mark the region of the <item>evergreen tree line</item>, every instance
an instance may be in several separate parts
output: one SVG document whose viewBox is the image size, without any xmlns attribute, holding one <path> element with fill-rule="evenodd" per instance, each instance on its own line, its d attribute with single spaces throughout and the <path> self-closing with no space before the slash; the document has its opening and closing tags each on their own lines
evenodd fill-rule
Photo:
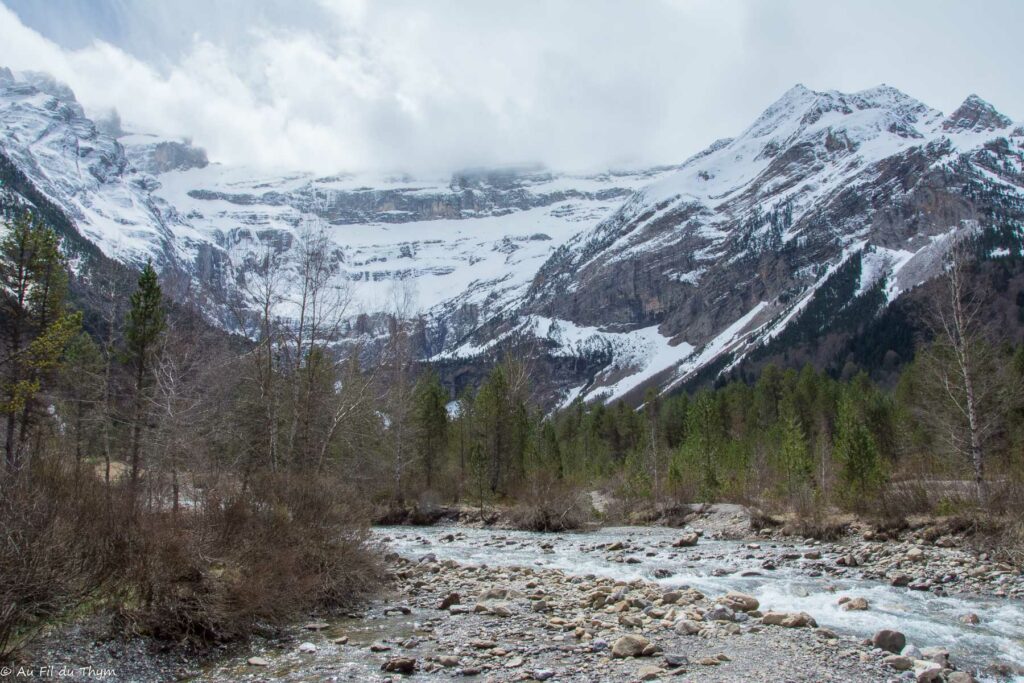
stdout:
<svg viewBox="0 0 1024 683">
<path fill-rule="evenodd" d="M 448 413 L 439 409 L 442 389 L 431 372 L 421 379 L 431 390 L 415 393 L 427 402 L 417 412 L 419 434 L 431 433 L 429 492 L 446 500 L 544 503 L 554 498 L 571 500 L 569 493 L 600 489 L 633 508 L 657 508 L 695 502 L 742 502 L 803 515 L 820 515 L 835 509 L 890 516 L 919 512 L 984 510 L 999 513 L 1017 510 L 1024 469 L 1024 347 L 1009 343 L 1002 330 L 992 329 L 985 316 L 986 279 L 978 277 L 973 243 L 955 244 L 927 310 L 921 311 L 919 324 L 930 332 L 913 361 L 903 367 L 894 386 L 880 386 L 863 373 L 845 371 L 837 378 L 808 366 L 798 370 L 767 365 L 756 378 L 736 379 L 690 393 L 664 397 L 650 390 L 641 406 L 576 403 L 550 415 L 531 405 L 525 379 L 529 373 L 512 361 L 495 368 L 476 393 L 462 396 Z"/>
</svg>

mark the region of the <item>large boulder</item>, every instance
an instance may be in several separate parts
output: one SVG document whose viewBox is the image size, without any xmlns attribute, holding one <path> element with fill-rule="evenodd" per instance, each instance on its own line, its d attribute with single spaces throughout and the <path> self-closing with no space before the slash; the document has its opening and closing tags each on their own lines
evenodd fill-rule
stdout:
<svg viewBox="0 0 1024 683">
<path fill-rule="evenodd" d="M 872 643 L 874 646 L 894 654 L 900 654 L 906 646 L 906 639 L 905 635 L 898 631 L 888 629 L 884 629 L 877 632 L 872 639 Z"/>
<path fill-rule="evenodd" d="M 758 609 L 760 605 L 758 600 L 752 596 L 736 591 L 729 591 L 720 601 L 735 611 L 748 612 L 753 611 Z"/>
<path fill-rule="evenodd" d="M 618 658 L 637 657 L 644 656 L 644 653 L 651 644 L 649 640 L 642 636 L 634 634 L 627 634 L 617 639 L 612 645 L 612 653 L 613 657 Z"/>
<path fill-rule="evenodd" d="M 698 542 L 699 536 L 696 532 L 686 532 L 673 543 L 673 547 L 679 548 L 695 546 Z"/>
</svg>

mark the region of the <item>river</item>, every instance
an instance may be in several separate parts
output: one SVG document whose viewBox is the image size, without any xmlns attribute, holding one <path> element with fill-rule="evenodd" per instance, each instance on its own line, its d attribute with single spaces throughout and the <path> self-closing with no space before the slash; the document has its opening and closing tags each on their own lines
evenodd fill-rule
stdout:
<svg viewBox="0 0 1024 683">
<path fill-rule="evenodd" d="M 945 597 L 869 580 L 815 574 L 815 561 L 780 562 L 774 571 L 761 568 L 767 558 L 813 550 L 811 545 L 768 542 L 753 544 L 738 541 L 702 539 L 696 547 L 677 549 L 670 545 L 681 535 L 679 530 L 655 527 L 616 527 L 587 532 L 554 534 L 438 526 L 434 527 L 379 527 L 375 533 L 396 552 L 415 559 L 432 552 L 439 560 L 449 559 L 468 564 L 531 566 L 558 569 L 570 574 L 604 576 L 626 580 L 644 578 L 669 586 L 687 585 L 713 596 L 735 589 L 756 596 L 764 609 L 808 611 L 823 627 L 868 638 L 881 628 L 899 629 L 917 647 L 941 646 L 949 649 L 952 661 L 963 670 L 974 671 L 983 680 L 1024 680 L 1024 676 L 994 677 L 999 667 L 1024 671 L 1024 602 L 1014 599 L 963 595 Z M 871 603 L 867 611 L 843 611 L 837 603 L 839 595 L 862 596 Z M 611 554 L 599 546 L 617 542 L 627 542 L 632 552 Z M 960 618 L 968 612 L 980 615 L 979 625 L 964 624 Z M 630 556 L 636 564 L 620 561 Z"/>
</svg>

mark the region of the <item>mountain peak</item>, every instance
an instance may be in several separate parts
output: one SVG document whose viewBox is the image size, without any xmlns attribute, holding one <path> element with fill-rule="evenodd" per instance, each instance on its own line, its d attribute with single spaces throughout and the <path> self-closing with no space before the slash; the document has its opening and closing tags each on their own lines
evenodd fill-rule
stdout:
<svg viewBox="0 0 1024 683">
<path fill-rule="evenodd" d="M 913 125 L 923 118 L 936 119 L 942 115 L 893 86 L 883 84 L 853 93 L 845 93 L 837 90 L 819 91 L 812 90 L 799 83 L 788 90 L 777 100 L 765 110 L 743 136 L 760 138 L 782 131 L 787 131 L 786 135 L 815 124 L 824 116 L 831 113 L 847 116 L 864 110 L 879 110 L 879 117 L 887 117 L 886 127 L 893 125 L 914 137 Z"/>
<path fill-rule="evenodd" d="M 1007 117 L 996 110 L 992 105 L 975 94 L 971 94 L 964 101 L 943 123 L 943 129 L 952 132 L 977 132 L 990 131 L 1011 125 L 1012 121 Z"/>
</svg>

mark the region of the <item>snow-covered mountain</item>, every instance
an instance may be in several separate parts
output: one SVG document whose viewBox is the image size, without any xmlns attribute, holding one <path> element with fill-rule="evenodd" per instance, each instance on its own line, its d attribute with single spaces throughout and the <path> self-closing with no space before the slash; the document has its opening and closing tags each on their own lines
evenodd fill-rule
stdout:
<svg viewBox="0 0 1024 683">
<path fill-rule="evenodd" d="M 114 260 L 137 265 L 149 259 L 187 285 L 223 326 L 233 324 L 227 309 L 255 262 L 269 248 L 288 256 L 306 232 L 323 230 L 331 244 L 335 280 L 353 293 L 352 314 L 388 311 L 396 288 L 411 294 L 424 323 L 420 353 L 441 365 L 454 385 L 472 382 L 475 372 L 511 346 L 536 357 L 547 397 L 553 404 L 578 397 L 616 399 L 651 385 L 669 389 L 702 371 L 719 370 L 806 330 L 811 311 L 819 328 L 872 296 L 874 311 L 937 273 L 949 235 L 958 230 L 1000 228 L 1019 239 L 1024 211 L 1024 130 L 974 95 L 948 117 L 889 86 L 848 94 L 793 87 L 735 139 L 720 140 L 677 167 L 592 175 L 565 175 L 534 169 L 464 172 L 446 178 L 270 173 L 212 163 L 190 143 L 122 132 L 116 121 L 92 121 L 68 89 L 42 74 L 0 72 L 0 163 L 63 212 L 79 233 Z M 32 203 L 9 184 L 0 188 L 0 203 Z"/>
<path fill-rule="evenodd" d="M 521 297 L 539 268 L 557 247 L 580 231 L 595 226 L 640 187 L 667 173 L 667 169 L 582 176 L 558 175 L 535 169 L 462 172 L 446 179 L 352 175 L 318 177 L 309 173 L 274 173 L 208 163 L 205 154 L 187 143 L 141 134 L 125 135 L 118 127 L 91 121 L 68 88 L 39 73 L 14 74 L 0 70 L 0 151 L 73 220 L 79 231 L 113 259 L 140 265 L 150 258 L 162 269 L 185 273 L 206 297 L 213 316 L 230 325 L 227 316 L 214 310 L 246 276 L 247 268 L 269 248 L 287 255 L 304 233 L 324 230 L 332 245 L 336 281 L 345 283 L 353 298 L 350 311 L 370 314 L 389 309 L 395 282 L 413 295 L 414 311 L 439 320 L 452 310 L 472 310 L 473 321 L 501 313 Z M 447 342 L 442 333 L 436 351 Z"/>
<path fill-rule="evenodd" d="M 719 372 L 779 341 L 793 343 L 802 334 L 823 334 L 846 312 L 866 309 L 857 303 L 873 297 L 867 315 L 938 273 L 953 232 L 976 229 L 1003 229 L 1019 254 L 1024 223 L 1024 130 L 974 95 L 948 117 L 885 85 L 858 93 L 816 92 L 798 85 L 783 95 L 735 139 L 720 140 L 628 199 L 611 217 L 567 241 L 538 273 L 515 320 L 496 334 L 537 339 L 551 358 L 563 355 L 594 358 L 575 386 L 564 380 L 565 397 L 617 399 L 650 385 L 669 389 L 711 368 Z M 473 356 L 486 346 L 472 337 L 451 356 Z"/>
</svg>

